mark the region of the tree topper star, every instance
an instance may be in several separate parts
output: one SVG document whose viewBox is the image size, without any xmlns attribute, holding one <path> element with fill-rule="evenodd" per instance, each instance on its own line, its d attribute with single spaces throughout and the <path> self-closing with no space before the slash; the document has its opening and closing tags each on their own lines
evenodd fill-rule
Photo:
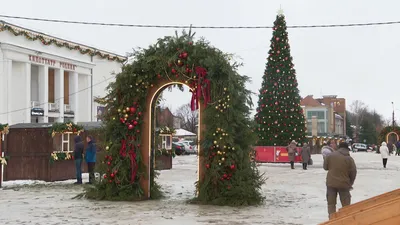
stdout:
<svg viewBox="0 0 400 225">
<path fill-rule="evenodd" d="M 278 15 L 283 15 L 284 11 L 283 13 L 283 8 L 282 10 L 281 8 L 277 11 Z"/>
</svg>

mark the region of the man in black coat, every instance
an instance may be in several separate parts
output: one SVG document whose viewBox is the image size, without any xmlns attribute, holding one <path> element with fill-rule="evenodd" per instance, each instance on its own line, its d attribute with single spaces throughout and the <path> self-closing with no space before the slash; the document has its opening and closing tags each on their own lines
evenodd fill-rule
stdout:
<svg viewBox="0 0 400 225">
<path fill-rule="evenodd" d="M 84 144 L 80 136 L 76 136 L 74 139 L 75 143 L 74 154 L 75 163 L 76 167 L 76 174 L 77 182 L 74 183 L 76 184 L 82 184 L 82 171 L 81 166 L 83 158 Z"/>
</svg>

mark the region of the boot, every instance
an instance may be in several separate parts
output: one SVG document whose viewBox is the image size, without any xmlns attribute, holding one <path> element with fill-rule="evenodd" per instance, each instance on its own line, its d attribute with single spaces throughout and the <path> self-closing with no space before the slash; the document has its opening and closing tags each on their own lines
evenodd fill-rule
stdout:
<svg viewBox="0 0 400 225">
<path fill-rule="evenodd" d="M 294 169 L 294 162 L 290 162 L 291 165 L 291 169 Z"/>
</svg>

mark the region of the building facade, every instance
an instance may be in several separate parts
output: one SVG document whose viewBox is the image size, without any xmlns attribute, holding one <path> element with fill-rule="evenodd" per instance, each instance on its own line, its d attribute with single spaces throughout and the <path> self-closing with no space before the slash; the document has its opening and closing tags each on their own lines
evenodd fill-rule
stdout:
<svg viewBox="0 0 400 225">
<path fill-rule="evenodd" d="M 0 123 L 16 124 L 21 123 L 40 123 L 73 121 L 74 122 L 84 122 L 97 121 L 97 114 L 102 112 L 102 106 L 94 102 L 95 98 L 105 96 L 105 90 L 109 83 L 114 80 L 114 74 L 121 72 L 122 62 L 127 61 L 125 57 L 83 45 L 47 35 L 0 21 Z"/>
<path fill-rule="evenodd" d="M 308 135 L 312 136 L 313 126 L 313 120 L 316 124 L 316 135 L 321 136 L 345 136 L 346 132 L 345 121 L 345 100 L 330 96 L 323 96 L 323 98 L 315 99 L 311 94 L 302 99 L 300 104 L 303 108 L 303 111 L 305 115 Z M 341 116 L 342 112 L 344 112 L 344 116 Z M 338 110 L 339 112 L 335 111 Z"/>
</svg>

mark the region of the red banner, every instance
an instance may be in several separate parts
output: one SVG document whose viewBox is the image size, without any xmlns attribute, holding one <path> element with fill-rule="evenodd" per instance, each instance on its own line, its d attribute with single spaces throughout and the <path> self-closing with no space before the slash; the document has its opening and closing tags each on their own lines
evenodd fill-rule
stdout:
<svg viewBox="0 0 400 225">
<path fill-rule="evenodd" d="M 255 149 L 256 153 L 256 157 L 255 158 L 256 162 L 267 163 L 289 163 L 288 153 L 285 146 L 256 146 Z M 299 146 L 297 149 L 298 154 L 295 158 L 295 162 L 301 162 L 301 157 L 299 153 L 300 153 L 301 149 Z"/>
</svg>

